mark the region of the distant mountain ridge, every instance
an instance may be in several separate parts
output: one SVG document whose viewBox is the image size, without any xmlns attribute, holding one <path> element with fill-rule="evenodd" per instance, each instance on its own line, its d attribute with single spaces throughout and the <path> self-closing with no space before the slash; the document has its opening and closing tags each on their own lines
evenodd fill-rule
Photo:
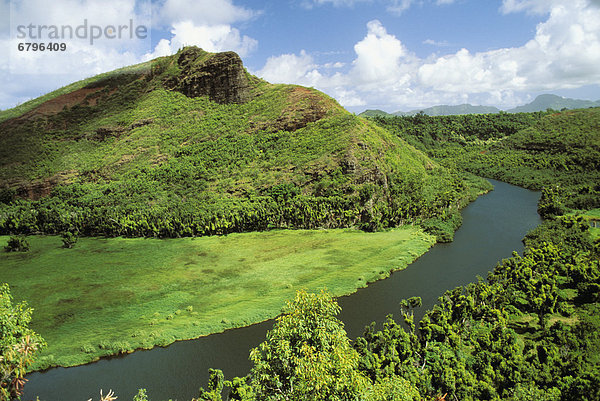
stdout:
<svg viewBox="0 0 600 401">
<path fill-rule="evenodd" d="M 595 101 L 566 98 L 560 96 L 549 94 L 544 94 L 536 97 L 531 103 L 510 109 L 506 111 L 510 113 L 544 111 L 548 109 L 561 110 L 565 108 L 568 109 L 574 109 L 594 107 L 600 107 L 600 100 Z"/>
<path fill-rule="evenodd" d="M 477 106 L 469 104 L 464 104 L 460 105 L 442 105 L 405 112 L 401 111 L 390 113 L 377 109 L 373 110 L 366 110 L 358 115 L 365 117 L 370 117 L 379 115 L 384 116 L 412 116 L 421 112 L 430 116 L 460 115 L 469 114 L 480 114 L 497 113 L 502 110 L 492 106 Z M 551 94 L 544 94 L 538 96 L 530 103 L 510 109 L 504 111 L 509 113 L 530 112 L 544 111 L 548 109 L 560 110 L 565 109 L 574 109 L 594 107 L 600 107 L 600 100 L 595 101 L 566 98 Z"/>
<path fill-rule="evenodd" d="M 407 112 L 396 112 L 392 115 L 408 115 L 408 116 L 417 114 L 422 111 L 425 114 L 432 116 L 459 115 L 457 114 L 479 114 L 496 113 L 501 110 L 492 106 L 476 106 L 469 104 L 462 104 L 460 105 L 443 105 L 435 106 L 420 110 L 415 110 Z"/>
</svg>

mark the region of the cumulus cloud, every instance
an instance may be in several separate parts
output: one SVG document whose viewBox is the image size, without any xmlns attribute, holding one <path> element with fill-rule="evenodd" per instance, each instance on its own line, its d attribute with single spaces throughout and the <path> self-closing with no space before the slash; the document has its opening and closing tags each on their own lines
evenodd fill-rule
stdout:
<svg viewBox="0 0 600 401">
<path fill-rule="evenodd" d="M 9 57 L 0 58 L 0 108 L 12 107 L 18 103 L 40 95 L 77 80 L 156 57 L 172 54 L 185 45 L 197 45 L 209 51 L 220 51 L 233 50 L 244 56 L 257 48 L 257 41 L 241 33 L 233 24 L 250 20 L 261 12 L 234 5 L 232 0 L 169 0 L 152 4 L 151 0 L 61 0 L 50 2 L 43 0 L 14 1 L 0 0 L 0 51 Z M 121 38 L 108 39 L 104 36 L 90 44 L 90 33 L 84 40 L 73 37 L 54 41 L 67 43 L 67 52 L 31 52 L 18 51 L 17 44 L 25 40 L 17 38 L 17 26 L 35 24 L 33 32 L 37 37 L 37 26 L 70 26 L 75 29 L 85 23 L 103 28 L 111 26 L 128 25 L 132 19 L 135 27 L 142 26 L 147 27 L 147 34 L 143 39 L 127 36 L 128 30 L 124 30 Z M 151 45 L 150 31 L 152 27 L 159 29 L 167 29 L 171 34 L 170 38 L 161 40 L 153 49 Z M 48 36 L 48 28 L 43 33 Z"/>
<path fill-rule="evenodd" d="M 300 55 L 290 54 L 285 54 L 278 56 L 269 57 L 264 66 L 258 73 L 262 77 L 272 83 L 296 83 L 305 85 L 309 85 L 312 78 L 319 74 L 317 70 L 318 66 L 315 63 L 313 57 L 309 55 L 302 49 Z"/>
<path fill-rule="evenodd" d="M 600 63 L 600 10 L 586 7 L 586 2 L 582 0 L 575 0 L 566 5 L 556 5 L 551 8 L 548 20 L 538 25 L 534 38 L 521 47 L 503 49 L 472 54 L 465 48 L 454 54 L 441 57 L 433 62 L 422 65 L 419 69 L 420 84 L 447 91 L 489 92 L 499 87 L 516 91 L 549 89 L 554 88 L 570 88 L 600 82 L 600 71 L 597 67 Z"/>
<path fill-rule="evenodd" d="M 375 20 L 368 23 L 366 36 L 354 45 L 355 58 L 347 70 L 332 73 L 304 51 L 299 55 L 290 54 L 270 58 L 259 74 L 268 80 L 279 77 L 275 82 L 292 82 L 316 87 L 337 98 L 341 104 L 348 107 L 365 104 L 370 106 L 387 105 L 391 107 L 409 106 L 422 107 L 443 103 L 455 104 L 460 103 L 491 104 L 509 107 L 528 100 L 526 93 L 573 88 L 600 83 L 600 8 L 586 0 L 573 0 L 566 6 L 563 1 L 504 0 L 506 12 L 548 12 L 548 18 L 537 26 L 534 36 L 523 46 L 474 53 L 466 49 L 440 56 L 433 55 L 425 59 L 419 58 L 396 37 L 390 34 L 380 22 Z M 428 44 L 440 45 L 429 39 Z"/>
<path fill-rule="evenodd" d="M 173 27 L 169 30 L 172 35 L 171 39 L 161 39 L 153 51 L 145 55 L 144 60 L 172 54 L 184 46 L 195 45 L 211 52 L 230 51 L 235 51 L 243 57 L 247 55 L 257 47 L 258 41 L 246 35 L 242 35 L 238 29 L 231 25 L 237 22 L 246 21 L 258 16 L 261 12 L 234 5 L 231 0 L 167 0 L 157 12 L 160 23 Z"/>
<path fill-rule="evenodd" d="M 411 81 L 411 68 L 416 59 L 396 37 L 388 33 L 383 25 L 377 19 L 367 23 L 367 35 L 354 46 L 356 57 L 346 73 L 338 71 L 332 74 L 327 74 L 327 69 L 331 64 L 318 65 L 312 56 L 301 50 L 300 55 L 288 54 L 269 58 L 264 66 L 257 74 L 270 82 L 283 83 L 295 83 L 314 87 L 324 90 L 337 99 L 343 105 L 349 107 L 367 104 L 362 95 L 374 91 L 379 91 L 383 88 L 395 88 L 397 90 Z M 338 64 L 339 69 L 343 66 Z"/>
<path fill-rule="evenodd" d="M 352 82 L 356 83 L 362 90 L 377 90 L 380 86 L 399 88 L 408 84 L 411 80 L 417 58 L 409 52 L 399 39 L 388 33 L 383 25 L 377 19 L 367 23 L 367 35 L 354 46 L 356 56 L 349 74 Z"/>
<path fill-rule="evenodd" d="M 243 57 L 256 48 L 258 44 L 256 40 L 245 35 L 241 35 L 239 30 L 227 24 L 215 25 L 196 25 L 190 21 L 175 22 L 171 31 L 172 36 L 171 40 L 161 39 L 152 52 L 145 55 L 143 59 L 147 60 L 162 56 L 173 54 L 179 49 L 185 46 L 196 45 L 209 52 L 234 51 Z"/>
</svg>

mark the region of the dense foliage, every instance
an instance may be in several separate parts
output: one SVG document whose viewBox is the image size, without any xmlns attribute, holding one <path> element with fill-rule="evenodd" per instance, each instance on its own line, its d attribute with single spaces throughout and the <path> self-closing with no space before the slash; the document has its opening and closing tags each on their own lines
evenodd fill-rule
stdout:
<svg viewBox="0 0 600 401">
<path fill-rule="evenodd" d="M 414 222 L 418 219 L 460 219 L 458 211 L 470 198 L 466 188 L 456 176 L 440 175 L 441 182 L 448 186 L 445 191 L 425 196 L 423 192 L 428 190 L 420 180 L 398 180 L 391 189 L 396 196 L 388 201 L 374 204 L 369 192 L 375 188 L 367 186 L 360 194 L 321 196 L 301 195 L 294 184 L 273 187 L 271 194 L 264 196 L 248 196 L 243 198 L 189 199 L 185 202 L 178 202 L 176 195 L 157 204 L 139 198 L 151 197 L 153 181 L 135 180 L 136 186 L 130 189 L 122 182 L 109 183 L 101 187 L 75 184 L 55 190 L 54 196 L 35 201 L 18 200 L 4 206 L 0 205 L 0 233 L 57 233 L 74 230 L 84 235 L 173 237 L 199 235 L 225 234 L 233 232 L 256 231 L 274 228 L 335 228 L 357 226 L 368 231 Z M 131 202 L 124 203 L 131 196 Z M 450 178 L 450 182 L 443 181 Z"/>
<path fill-rule="evenodd" d="M 419 389 L 423 397 L 447 393 L 464 400 L 499 399 L 523 400 L 542 395 L 548 399 L 597 399 L 600 394 L 599 367 L 596 356 L 600 346 L 595 334 L 600 327 L 600 321 L 595 314 L 598 310 L 597 286 L 600 275 L 598 252 L 589 238 L 588 227 L 582 220 L 564 218 L 546 223 L 527 236 L 527 247 L 523 256 L 515 255 L 499 264 L 485 282 L 481 281 L 446 293 L 435 307 L 420 321 L 420 331 L 405 331 L 401 325 L 389 319 L 382 331 L 368 330 L 364 338 L 357 341 L 357 348 L 363 357 L 363 367 L 374 378 L 397 375 L 410 379 Z"/>
<path fill-rule="evenodd" d="M 28 327 L 31 318 L 32 310 L 23 303 L 13 305 L 9 287 L 7 284 L 0 284 L 0 400 L 5 401 L 11 400 L 21 395 L 26 380 L 24 376 L 34 359 L 35 353 L 45 344 L 42 338 Z"/>
<path fill-rule="evenodd" d="M 527 235 L 525 252 L 500 262 L 487 279 L 448 291 L 416 325 L 412 310 L 420 305 L 420 298 L 412 298 L 402 303 L 402 322 L 397 322 L 390 316 L 379 331 L 373 323 L 352 346 L 336 316 L 340 307 L 326 294 L 307 294 L 301 291 L 278 320 L 265 342 L 250 353 L 254 366 L 247 377 L 225 381 L 220 371 L 212 371 L 208 390 L 201 390 L 200 400 L 220 400 L 224 386 L 230 387 L 230 399 L 249 400 L 319 399 L 407 400 L 442 399 L 479 400 L 505 399 L 510 400 L 597 400 L 600 396 L 600 342 L 596 335 L 599 329 L 600 247 L 591 240 L 588 223 L 577 217 L 560 217 L 547 222 Z"/>
<path fill-rule="evenodd" d="M 26 252 L 30 249 L 30 245 L 25 236 L 19 235 L 13 235 L 8 239 L 7 244 L 3 249 L 7 252 Z"/>
<path fill-rule="evenodd" d="M 427 151 L 444 148 L 450 145 L 457 145 L 464 146 L 470 144 L 478 144 L 512 135 L 538 122 L 548 112 L 524 113 L 512 114 L 501 112 L 492 114 L 479 114 L 440 116 L 430 116 L 420 113 L 413 116 L 377 116 L 371 119 L 381 126 L 401 137 L 417 148 Z"/>
<path fill-rule="evenodd" d="M 533 189 L 544 189 L 540 211 L 543 217 L 559 214 L 566 208 L 588 209 L 600 206 L 600 108 L 571 110 L 558 113 L 554 111 L 530 113 L 435 117 L 420 115 L 412 117 L 377 117 L 372 120 L 424 151 L 443 165 L 455 167 L 478 175 L 497 179 L 517 185 Z"/>
<path fill-rule="evenodd" d="M 338 304 L 326 293 L 315 294 L 299 291 L 293 301 L 288 304 L 263 343 L 251 351 L 250 356 L 254 366 L 247 378 L 235 378 L 231 381 L 224 381 L 222 372 L 211 369 L 208 390 L 201 389 L 199 400 L 221 400 L 221 393 L 224 386 L 230 387 L 229 399 L 238 400 L 380 400 L 411 400 L 418 396 L 417 390 L 405 378 L 395 377 L 373 382 L 360 370 L 360 355 L 352 346 L 343 328 L 343 323 L 335 317 L 340 311 Z"/>
</svg>

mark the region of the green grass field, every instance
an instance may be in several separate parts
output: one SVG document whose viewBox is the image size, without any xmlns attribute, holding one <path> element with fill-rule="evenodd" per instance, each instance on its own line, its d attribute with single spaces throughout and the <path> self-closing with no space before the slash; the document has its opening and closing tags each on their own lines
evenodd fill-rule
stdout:
<svg viewBox="0 0 600 401">
<path fill-rule="evenodd" d="M 600 220 L 600 208 L 596 209 L 595 209 L 587 211 L 583 216 L 589 219 Z M 598 223 L 596 228 L 592 228 L 590 229 L 592 237 L 595 239 L 600 239 L 600 223 L 599 225 Z"/>
<path fill-rule="evenodd" d="M 600 208 L 585 211 L 577 210 L 567 214 L 572 215 L 581 216 L 587 220 L 591 221 L 592 220 L 600 220 Z M 591 237 L 595 240 L 600 238 L 600 224 L 597 223 L 597 227 L 590 228 Z"/>
<path fill-rule="evenodd" d="M 34 368 L 39 369 L 55 365 L 70 366 L 89 362 L 101 356 L 172 343 L 177 340 L 194 338 L 276 317 L 287 299 L 291 299 L 297 289 L 318 290 L 325 287 L 336 296 L 349 294 L 371 282 L 388 276 L 391 271 L 404 268 L 433 245 L 434 239 L 413 226 L 386 232 L 369 233 L 353 230 L 321 230 L 273 231 L 198 238 L 170 239 L 81 238 L 73 249 L 62 249 L 60 236 L 30 236 L 31 251 L 25 253 L 0 253 L 0 277 L 11 286 L 11 291 L 16 301 L 26 300 L 35 310 L 31 326 L 46 339 L 48 345 Z M 6 244 L 8 237 L 0 237 L 0 244 Z"/>
</svg>

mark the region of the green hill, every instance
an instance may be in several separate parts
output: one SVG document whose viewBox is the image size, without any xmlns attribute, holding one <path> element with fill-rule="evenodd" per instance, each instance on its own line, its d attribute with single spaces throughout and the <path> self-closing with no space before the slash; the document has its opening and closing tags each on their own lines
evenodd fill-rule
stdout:
<svg viewBox="0 0 600 401">
<path fill-rule="evenodd" d="M 375 117 L 373 121 L 420 149 L 441 164 L 465 170 L 477 175 L 496 179 L 532 189 L 544 189 L 541 204 L 552 197 L 554 201 L 553 212 L 559 212 L 565 208 L 590 209 L 600 207 L 600 107 L 559 112 L 503 113 L 486 115 L 433 117 L 421 115 L 410 117 Z"/>
<path fill-rule="evenodd" d="M 574 109 L 594 107 L 600 107 L 600 101 L 593 101 L 576 99 L 566 98 L 551 94 L 538 95 L 531 103 L 513 108 L 506 111 L 510 113 L 529 112 L 544 111 L 548 109 L 558 110 L 569 109 Z"/>
<path fill-rule="evenodd" d="M 450 207 L 456 210 L 470 196 L 465 181 L 387 131 L 342 109 L 334 100 L 316 90 L 292 85 L 273 85 L 247 73 L 235 52 L 213 54 L 191 46 L 176 54 L 81 81 L 0 114 L 0 233 L 53 233 L 71 230 L 87 235 L 161 236 L 166 237 L 217 234 L 273 228 L 358 227 L 369 230 L 435 217 Z"/>
<path fill-rule="evenodd" d="M 532 126 L 500 140 L 499 142 L 472 149 L 466 154 L 460 157 L 460 165 L 469 171 L 534 189 L 546 188 L 542 195 L 541 206 L 549 196 L 556 197 L 556 212 L 565 207 L 581 209 L 590 209 L 600 206 L 600 112 L 600 108 L 572 110 L 547 115 Z"/>
<path fill-rule="evenodd" d="M 414 116 L 420 113 L 430 116 L 444 116 L 459 115 L 482 114 L 498 113 L 502 110 L 492 106 L 476 106 L 469 104 L 462 104 L 460 105 L 439 105 L 421 109 L 415 109 L 407 112 L 401 111 L 390 113 L 380 110 L 366 110 L 358 115 L 364 117 L 391 116 Z M 530 103 L 507 110 L 505 111 L 509 113 L 524 113 L 544 111 L 550 109 L 554 110 L 573 109 L 596 107 L 600 107 L 600 100 L 595 101 L 567 98 L 551 94 L 544 94 L 538 96 Z"/>
<path fill-rule="evenodd" d="M 386 116 L 390 115 L 386 112 L 382 110 L 376 109 L 369 109 L 360 113 L 359 116 L 364 117 Z"/>
<path fill-rule="evenodd" d="M 469 104 L 462 104 L 460 105 L 440 105 L 422 109 L 418 109 L 407 112 L 399 111 L 391 114 L 398 116 L 413 116 L 419 113 L 422 113 L 429 116 L 443 116 L 458 115 L 481 114 L 497 113 L 501 110 L 492 106 L 476 106 Z"/>
<path fill-rule="evenodd" d="M 440 105 L 422 109 L 416 109 L 408 112 L 398 111 L 391 114 L 378 109 L 368 109 L 358 115 L 362 117 L 391 116 L 413 116 L 421 113 L 430 116 L 443 116 L 458 115 L 481 114 L 498 113 L 500 110 L 494 107 L 488 106 L 475 106 L 468 104 L 464 104 L 460 105 Z"/>
</svg>

